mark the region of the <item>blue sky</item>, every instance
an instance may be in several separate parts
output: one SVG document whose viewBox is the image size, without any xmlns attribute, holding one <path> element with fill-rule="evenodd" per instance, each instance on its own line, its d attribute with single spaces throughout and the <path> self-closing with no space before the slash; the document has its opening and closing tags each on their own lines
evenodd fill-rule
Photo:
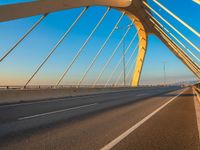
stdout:
<svg viewBox="0 0 200 150">
<path fill-rule="evenodd" d="M 24 84 L 42 61 L 61 36 L 69 27 L 82 10 L 84 8 L 79 8 L 71 10 L 62 11 L 49 14 L 31 34 L 0 64 L 0 78 L 3 79 L 0 84 L 0 85 L 11 84 Z M 73 58 L 103 14 L 107 9 L 104 7 L 91 7 L 83 16 L 67 37 L 44 66 L 38 73 L 30 84 L 55 84 L 67 66 Z M 148 46 L 147 53 L 142 73 L 141 84 L 158 84 L 163 83 L 163 62 L 166 61 L 167 83 L 173 83 L 188 80 L 194 80 L 195 78 L 191 72 L 180 62 L 158 38 L 153 35 L 150 35 L 148 41 Z M 85 70 L 108 35 L 119 18 L 121 13 L 112 9 L 109 13 L 88 44 L 63 81 L 62 84 L 75 84 L 79 81 Z M 21 19 L 0 23 L 0 57 L 42 16 L 28 17 L 30 18 Z M 184 0 L 184 2 L 180 0 L 167 0 L 169 1 L 160 0 L 160 2 L 194 28 L 200 33 L 200 6 L 194 3 L 190 0 Z M 91 84 L 98 75 L 103 65 L 112 53 L 117 44 L 122 36 L 122 30 L 115 31 L 108 44 L 103 51 L 92 69 L 88 74 L 83 84 Z M 185 28 L 179 23 L 172 18 L 150 0 L 148 0 L 149 4 L 171 23 L 175 26 L 199 47 L 200 47 L 200 39 Z M 99 84 L 105 83 L 114 68 L 121 57 L 122 46 L 120 46 L 119 50 L 112 60 L 99 82 Z M 125 40 L 126 47 L 137 30 L 133 27 L 130 31 Z M 27 0 L 0 0 L 0 5 L 20 2 L 27 2 Z M 123 27 L 128 25 L 132 22 L 125 16 L 119 26 Z M 137 38 L 126 55 L 127 61 L 138 40 Z M 121 64 L 111 83 L 115 81 L 123 69 Z M 184 43 L 199 57 L 200 57 L 199 53 L 194 50 L 185 41 L 180 38 L 180 40 Z M 129 65 L 126 71 L 133 70 L 133 66 Z M 136 57 L 136 53 L 132 61 L 132 63 Z M 127 79 L 130 83 L 130 75 Z M 170 29 L 167 25 L 166 28 Z M 171 29 L 170 31 L 175 34 Z"/>
</svg>

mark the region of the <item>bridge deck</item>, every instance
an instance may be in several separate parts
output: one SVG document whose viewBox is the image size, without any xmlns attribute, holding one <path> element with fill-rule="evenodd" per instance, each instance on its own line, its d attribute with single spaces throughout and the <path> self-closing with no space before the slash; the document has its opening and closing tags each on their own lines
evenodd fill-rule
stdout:
<svg viewBox="0 0 200 150">
<path fill-rule="evenodd" d="M 3 149 L 71 149 L 80 150 L 99 149 L 103 147 L 107 148 L 111 145 L 115 149 L 171 149 L 182 150 L 186 149 L 195 150 L 199 150 L 199 141 L 197 123 L 194 104 L 194 96 L 191 89 L 180 89 L 168 93 L 161 91 L 141 91 L 133 92 L 129 91 L 102 95 L 100 96 L 97 95 L 78 99 L 67 100 L 63 100 L 46 104 L 40 103 L 25 105 L 15 105 L 0 107 L 1 112 L 0 129 L 2 134 L 12 129 L 17 131 L 25 128 L 25 125 L 30 127 L 37 124 L 40 125 L 45 122 L 54 121 L 51 125 L 41 127 L 26 131 L 19 134 L 17 133 L 1 138 L 0 148 Z M 126 136 L 123 135 L 130 128 L 135 128 Z M 111 142 L 120 136 L 119 140 L 114 144 L 109 142 Z M 68 106 L 74 102 L 80 106 Z M 149 98 L 153 92 L 157 95 Z M 59 123 L 55 123 L 55 121 L 60 119 Z M 87 104 L 83 104 L 83 100 L 87 102 Z M 56 107 L 57 110 L 51 110 Z M 58 108 L 62 106 L 65 108 Z M 44 112 L 42 114 L 42 108 Z"/>
<path fill-rule="evenodd" d="M 195 108 L 194 109 L 193 93 L 191 89 L 183 93 L 165 108 L 158 113 L 127 138 L 117 145 L 114 149 L 146 149 L 150 148 L 166 150 L 196 150 L 200 148 L 199 141 L 197 124 Z"/>
</svg>

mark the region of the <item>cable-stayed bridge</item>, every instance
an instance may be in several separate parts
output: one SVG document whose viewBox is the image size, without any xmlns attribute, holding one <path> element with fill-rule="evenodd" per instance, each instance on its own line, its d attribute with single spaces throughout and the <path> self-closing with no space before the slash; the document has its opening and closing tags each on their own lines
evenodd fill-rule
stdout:
<svg viewBox="0 0 200 150">
<path fill-rule="evenodd" d="M 12 26 L 13 39 L 6 35 L 2 42 L 2 49 L 0 57 L 1 81 L 0 86 L 1 113 L 0 118 L 0 133 L 2 149 L 100 149 L 104 150 L 115 149 L 196 149 L 200 148 L 199 139 L 200 131 L 199 110 L 199 103 L 200 53 L 199 43 L 188 35 L 192 34 L 199 41 L 200 33 L 187 22 L 182 19 L 160 1 L 156 0 L 106 0 L 40 0 L 7 4 L 0 4 L 0 16 L 1 26 Z M 164 61 L 164 76 L 162 85 L 152 86 L 140 86 L 141 75 L 149 42 L 149 35 L 154 35 L 162 41 L 167 47 L 192 73 L 195 77 L 196 83 L 192 85 L 186 85 L 168 84 L 166 80 L 166 66 Z M 198 1 L 190 1 L 198 8 Z M 181 30 L 187 30 L 190 34 L 184 34 Z M 24 30 L 20 34 L 15 30 Z M 177 22 L 172 23 L 169 17 Z M 3 35 L 10 31 L 2 31 Z M 23 29 L 18 29 L 20 23 Z"/>
</svg>

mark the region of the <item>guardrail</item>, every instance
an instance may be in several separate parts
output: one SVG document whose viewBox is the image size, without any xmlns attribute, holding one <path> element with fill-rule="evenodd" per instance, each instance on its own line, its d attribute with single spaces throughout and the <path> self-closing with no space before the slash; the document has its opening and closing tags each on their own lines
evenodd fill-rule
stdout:
<svg viewBox="0 0 200 150">
<path fill-rule="evenodd" d="M 193 86 L 196 94 L 197 98 L 199 101 L 200 103 L 200 83 L 198 83 Z"/>
</svg>

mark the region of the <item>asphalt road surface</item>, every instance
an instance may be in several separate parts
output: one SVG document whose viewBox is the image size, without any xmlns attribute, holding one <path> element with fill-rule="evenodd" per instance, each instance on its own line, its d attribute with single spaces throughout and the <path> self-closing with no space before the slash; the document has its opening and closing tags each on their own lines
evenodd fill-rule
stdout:
<svg viewBox="0 0 200 150">
<path fill-rule="evenodd" d="M 43 101 L 4 105 L 0 105 L 0 150 L 42 150 L 47 149 L 54 150 L 107 150 L 111 149 L 116 150 L 187 150 L 199 150 L 200 148 L 196 115 L 194 104 L 194 96 L 191 88 L 167 87 L 163 88 L 150 88 L 129 90 L 125 91 L 91 95 L 70 98 L 66 98 Z"/>
</svg>

